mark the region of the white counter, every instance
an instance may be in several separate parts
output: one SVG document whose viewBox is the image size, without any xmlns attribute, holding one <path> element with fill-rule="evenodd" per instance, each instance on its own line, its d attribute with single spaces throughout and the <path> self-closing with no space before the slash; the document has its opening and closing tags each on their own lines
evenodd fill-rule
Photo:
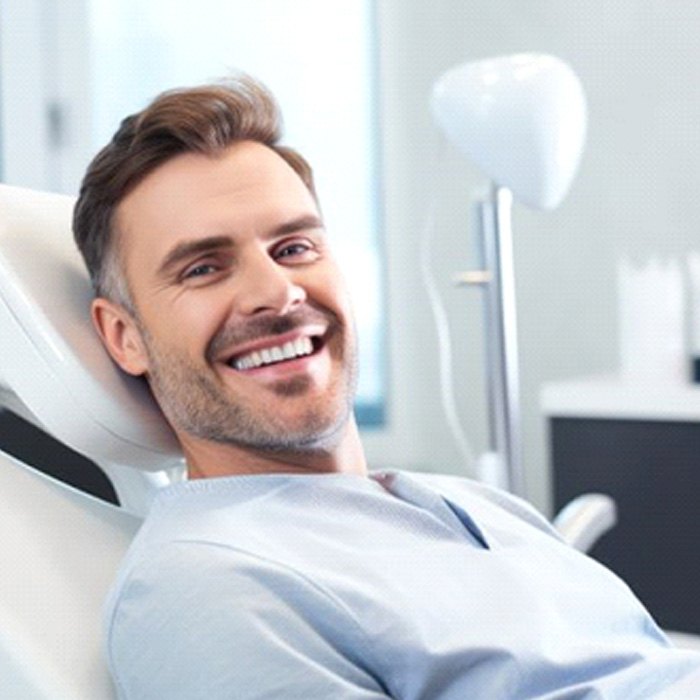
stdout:
<svg viewBox="0 0 700 700">
<path fill-rule="evenodd" d="M 691 384 L 647 383 L 624 381 L 618 376 L 610 375 L 583 378 L 544 384 L 541 391 L 540 400 L 542 410 L 546 417 L 567 417 L 623 419 L 700 422 L 700 385 Z"/>
</svg>

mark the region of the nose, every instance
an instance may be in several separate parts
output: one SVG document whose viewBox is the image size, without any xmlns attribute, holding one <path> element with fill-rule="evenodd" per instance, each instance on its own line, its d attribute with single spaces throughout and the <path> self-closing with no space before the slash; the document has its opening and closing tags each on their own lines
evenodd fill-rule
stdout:
<svg viewBox="0 0 700 700">
<path fill-rule="evenodd" d="M 280 264 L 262 250 L 248 258 L 238 271 L 238 282 L 236 294 L 238 311 L 244 315 L 252 315 L 266 312 L 270 312 L 281 315 L 289 312 L 305 301 L 307 297 L 305 289 L 295 279 L 295 269 Z"/>
</svg>

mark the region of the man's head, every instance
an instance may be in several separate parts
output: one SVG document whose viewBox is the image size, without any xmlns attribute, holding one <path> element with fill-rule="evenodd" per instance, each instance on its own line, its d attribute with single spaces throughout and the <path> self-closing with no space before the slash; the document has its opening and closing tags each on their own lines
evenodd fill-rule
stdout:
<svg viewBox="0 0 700 700">
<path fill-rule="evenodd" d="M 74 212 L 73 227 L 75 239 L 85 261 L 96 296 L 129 305 L 129 293 L 123 273 L 119 267 L 119 237 L 115 234 L 114 219 L 117 206 L 128 193 L 158 167 L 181 153 L 200 153 L 214 156 L 233 143 L 249 140 L 264 144 L 279 154 L 296 172 L 313 194 L 314 190 L 312 170 L 304 158 L 292 149 L 280 145 L 282 127 L 280 112 L 272 96 L 261 84 L 246 76 L 221 84 L 168 91 L 159 96 L 141 112 L 125 118 L 109 144 L 99 152 L 90 165 L 83 180 Z"/>
<path fill-rule="evenodd" d="M 348 298 L 328 246 L 313 188 L 310 168 L 300 156 L 279 145 L 279 119 L 274 101 L 264 89 L 247 78 L 234 84 L 164 93 L 142 112 L 126 119 L 110 144 L 95 158 L 86 175 L 75 212 L 75 236 L 90 271 L 96 293 L 92 318 L 108 350 L 125 372 L 146 377 L 162 409 L 188 451 L 194 443 L 228 445 L 265 452 L 303 453 L 329 449 L 341 439 L 350 422 L 355 376 L 356 349 Z"/>
</svg>

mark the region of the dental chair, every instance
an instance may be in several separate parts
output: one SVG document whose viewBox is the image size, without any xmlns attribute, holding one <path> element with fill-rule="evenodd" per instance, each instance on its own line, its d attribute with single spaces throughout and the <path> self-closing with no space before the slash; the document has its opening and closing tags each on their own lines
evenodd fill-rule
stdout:
<svg viewBox="0 0 700 700">
<path fill-rule="evenodd" d="M 124 552 L 134 536 L 156 490 L 183 477 L 184 465 L 176 439 L 163 419 L 144 383 L 117 370 L 93 332 L 89 316 L 91 290 L 86 271 L 72 240 L 71 221 L 74 198 L 0 185 L 0 404 L 98 465 L 113 484 L 121 507 L 102 501 L 50 477 L 0 450 L 0 697 L 27 700 L 107 700 L 116 697 L 101 650 L 101 606 Z M 614 504 L 602 497 L 586 496 L 563 511 L 558 526 L 573 545 L 586 550 L 614 521 Z"/>
<path fill-rule="evenodd" d="M 157 489 L 183 476 L 183 463 L 177 443 L 142 382 L 119 372 L 106 355 L 90 326 L 89 311 L 91 291 L 83 263 L 70 237 L 73 198 L 0 185 L 0 404 L 97 464 L 109 477 L 122 507 L 117 507 L 69 487 L 0 451 L 0 696 L 25 700 L 104 700 L 115 696 L 101 650 L 101 606 L 121 559 Z"/>
</svg>

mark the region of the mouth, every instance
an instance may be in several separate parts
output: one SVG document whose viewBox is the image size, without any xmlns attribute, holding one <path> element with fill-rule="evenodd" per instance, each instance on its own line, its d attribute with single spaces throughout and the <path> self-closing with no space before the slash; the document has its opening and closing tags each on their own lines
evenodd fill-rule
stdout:
<svg viewBox="0 0 700 700">
<path fill-rule="evenodd" d="M 271 344 L 238 353 L 230 357 L 226 362 L 229 367 L 240 372 L 248 372 L 272 365 L 287 363 L 316 354 L 324 347 L 325 341 L 322 335 L 306 335 L 282 341 L 276 344 Z"/>
</svg>

